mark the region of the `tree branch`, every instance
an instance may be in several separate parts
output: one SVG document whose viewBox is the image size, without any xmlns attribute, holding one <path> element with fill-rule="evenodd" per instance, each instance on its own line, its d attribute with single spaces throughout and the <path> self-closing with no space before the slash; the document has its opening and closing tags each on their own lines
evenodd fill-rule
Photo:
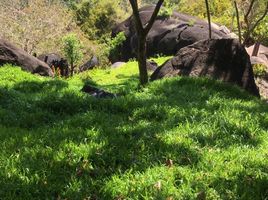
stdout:
<svg viewBox="0 0 268 200">
<path fill-rule="evenodd" d="M 250 13 L 256 0 L 252 0 L 250 4 L 247 12 L 244 16 L 245 21 L 248 21 L 248 16 Z"/>
<path fill-rule="evenodd" d="M 165 0 L 159 0 L 150 19 L 148 23 L 145 28 L 145 34 L 149 34 L 148 33 L 152 27 L 154 23 L 154 21 L 155 21 L 159 11 L 164 1 Z"/>
<path fill-rule="evenodd" d="M 234 0 L 234 4 L 236 13 L 237 25 L 239 35 L 239 39 L 240 45 L 242 41 L 241 30 L 240 24 L 239 13 L 238 8 L 236 0 Z"/>
<path fill-rule="evenodd" d="M 210 12 L 208 0 L 205 0 L 206 7 L 207 13 L 208 22 L 209 30 L 209 39 L 213 38 L 212 37 L 211 23 Z"/>
<path fill-rule="evenodd" d="M 266 6 L 264 13 L 256 22 L 252 27 L 251 29 L 250 27 L 249 34 L 258 26 L 258 25 L 266 16 L 268 13 L 268 3 L 267 1 Z"/>
<path fill-rule="evenodd" d="M 137 32 L 139 31 L 144 32 L 144 30 L 140 17 L 138 7 L 137 0 L 129 0 L 130 3 L 133 11 L 133 16 L 134 14 L 135 21 L 137 28 Z"/>
</svg>

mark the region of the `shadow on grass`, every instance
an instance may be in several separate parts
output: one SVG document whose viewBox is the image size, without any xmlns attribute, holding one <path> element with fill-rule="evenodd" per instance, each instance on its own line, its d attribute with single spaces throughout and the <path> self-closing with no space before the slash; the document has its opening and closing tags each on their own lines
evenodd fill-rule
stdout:
<svg viewBox="0 0 268 200">
<path fill-rule="evenodd" d="M 136 94 L 131 94 L 114 99 L 96 99 L 80 92 L 80 88 L 76 91 L 68 89 L 68 85 L 65 81 L 31 82 L 24 82 L 14 86 L 13 89 L 1 89 L 1 93 L 10 97 L 1 101 L 1 123 L 3 127 L 0 141 L 6 149 L 7 155 L 18 155 L 17 159 L 10 158 L 15 164 L 14 168 L 20 172 L 8 175 L 3 173 L 0 178 L 0 183 L 6 185 L 2 188 L 3 194 L 18 195 L 23 199 L 37 197 L 58 198 L 59 195 L 73 199 L 82 199 L 87 195 L 101 199 L 102 197 L 111 198 L 110 194 L 104 193 L 102 189 L 103 184 L 115 174 L 122 173 L 129 170 L 142 172 L 151 167 L 159 165 L 165 165 L 166 159 L 172 159 L 176 165 L 193 167 L 202 159 L 202 155 L 197 149 L 185 142 L 167 142 L 161 137 L 177 128 L 178 123 L 183 124 L 191 122 L 201 124 L 204 116 L 204 109 L 210 116 L 221 107 L 216 104 L 207 104 L 211 97 L 218 96 L 226 100 L 235 99 L 252 100 L 247 94 L 235 88 L 227 87 L 214 81 L 182 78 L 178 80 L 174 79 L 151 85 L 149 90 Z M 225 134 L 218 133 L 215 138 L 201 137 L 196 140 L 200 146 L 215 146 L 215 140 L 219 140 L 222 145 L 221 148 L 227 148 L 232 145 L 248 144 L 254 147 L 258 146 L 259 142 L 246 133 L 246 129 L 241 129 L 233 124 L 227 123 L 226 129 L 239 139 L 234 139 Z M 251 113 L 257 117 L 262 107 L 256 102 L 256 107 L 252 107 Z M 21 178 L 19 174 L 29 177 L 28 181 Z M 77 186 L 80 190 L 74 190 Z M 174 113 L 170 112 L 173 107 Z M 243 108 L 235 107 L 242 110 Z"/>
<path fill-rule="evenodd" d="M 227 180 L 224 178 L 220 177 L 215 180 L 211 183 L 211 187 L 214 187 L 221 194 L 221 198 L 224 199 L 231 199 L 235 196 L 233 195 L 239 196 L 239 199 L 245 200 L 255 198 L 253 199 L 260 200 L 267 199 L 268 195 L 268 181 L 266 177 L 262 177 L 256 176 L 256 172 L 254 173 L 248 171 L 250 170 L 245 170 L 234 176 L 237 178 L 233 179 Z M 259 169 L 254 169 L 257 170 Z"/>
<path fill-rule="evenodd" d="M 118 94 L 120 95 L 124 95 L 128 94 L 132 91 L 133 91 L 140 87 L 139 86 L 138 82 L 139 80 L 138 75 L 127 75 L 120 74 L 116 75 L 116 77 L 119 81 L 118 83 L 110 84 L 101 84 L 98 86 L 97 85 L 92 79 L 88 78 L 83 79 L 84 84 L 89 84 L 95 86 L 99 87 L 102 89 L 108 90 L 109 92 L 113 92 Z"/>
</svg>

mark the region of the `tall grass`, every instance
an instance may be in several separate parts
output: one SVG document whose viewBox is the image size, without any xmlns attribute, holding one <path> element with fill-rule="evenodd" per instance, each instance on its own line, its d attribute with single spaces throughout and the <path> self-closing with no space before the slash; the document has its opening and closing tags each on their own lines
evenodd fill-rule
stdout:
<svg viewBox="0 0 268 200">
<path fill-rule="evenodd" d="M 118 69 L 112 70 L 95 70 L 84 73 L 67 80 L 46 78 L 32 75 L 10 66 L 0 67 L 0 143 L 1 147 L 0 158 L 0 199 L 205 199 L 268 199 L 268 105 L 236 87 L 207 79 L 172 78 L 151 83 L 145 88 L 138 88 L 137 64 L 133 61 Z M 116 99 L 96 99 L 80 91 L 85 81 L 120 95 Z"/>
</svg>

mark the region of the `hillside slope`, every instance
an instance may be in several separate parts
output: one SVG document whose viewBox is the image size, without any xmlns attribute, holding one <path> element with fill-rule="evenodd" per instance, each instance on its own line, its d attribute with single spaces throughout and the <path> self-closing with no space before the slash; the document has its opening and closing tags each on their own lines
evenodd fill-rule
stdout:
<svg viewBox="0 0 268 200">
<path fill-rule="evenodd" d="M 10 66 L 0 67 L 0 143 L 1 147 L 0 158 L 0 199 L 175 199 L 268 199 L 268 105 L 233 86 L 206 79 L 173 78 L 150 83 L 145 89 L 138 89 L 137 67 L 135 62 L 131 62 L 121 68 L 112 70 L 95 70 L 81 74 L 67 80 L 46 78 L 32 75 Z M 85 82 L 90 82 L 109 91 L 118 93 L 120 97 L 113 99 L 96 99 L 80 91 Z"/>
</svg>

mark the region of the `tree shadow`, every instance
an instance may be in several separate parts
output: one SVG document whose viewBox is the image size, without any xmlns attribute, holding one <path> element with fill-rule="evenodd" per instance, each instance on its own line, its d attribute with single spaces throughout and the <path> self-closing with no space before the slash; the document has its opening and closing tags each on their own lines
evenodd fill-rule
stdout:
<svg viewBox="0 0 268 200">
<path fill-rule="evenodd" d="M 0 182 L 7 184 L 4 190 L 9 194 L 19 194 L 22 198 L 45 197 L 58 198 L 58 195 L 81 199 L 88 195 L 100 199 L 104 196 L 110 196 L 102 190 L 103 184 L 115 174 L 123 173 L 130 170 L 142 173 L 150 167 L 165 165 L 166 159 L 172 159 L 176 165 L 194 167 L 202 158 L 202 154 L 195 148 L 183 142 L 167 142 L 162 137 L 177 128 L 178 124 L 185 124 L 194 119 L 195 123 L 202 123 L 203 117 L 202 109 L 212 115 L 220 107 L 216 104 L 212 105 L 206 104 L 214 93 L 224 99 L 241 99 L 241 95 L 248 101 L 253 99 L 240 89 L 223 86 L 217 82 L 206 79 L 195 79 L 181 78 L 163 81 L 158 85 L 150 86 L 150 90 L 145 89 L 137 94 L 133 93 L 113 99 L 96 99 L 79 91 L 68 90 L 68 84 L 59 80 L 44 83 L 32 82 L 23 82 L 10 89 L 1 88 L 5 95 L 14 97 L 10 103 L 8 99 L 1 101 L 1 125 L 6 133 L 1 134 L 1 143 L 5 145 L 8 155 L 18 155 L 15 168 L 27 177 L 31 177 L 29 181 L 22 180 L 18 174 L 1 174 Z M 230 138 L 227 133 L 221 138 L 221 131 L 214 137 L 197 138 L 198 145 L 202 146 L 206 145 L 215 146 L 214 140 L 220 140 L 221 148 L 227 148 L 232 145 L 249 144 L 254 147 L 258 146 L 259 142 L 244 132 L 248 131 L 229 122 L 226 123 L 228 131 L 236 134 L 238 139 Z M 81 191 L 69 190 L 72 184 L 82 184 Z M 174 108 L 178 112 L 170 113 L 169 108 Z M 33 178 L 35 174 L 42 178 L 36 178 L 37 182 Z M 236 109 L 243 110 L 243 108 L 236 107 Z M 11 115 L 4 120 L 4 116 Z M 30 97 L 24 97 L 31 93 Z M 195 137 L 193 134 L 188 137 Z M 11 118 L 16 115 L 16 119 Z M 25 168 L 29 172 L 24 172 Z"/>
<path fill-rule="evenodd" d="M 252 199 L 254 196 L 254 199 L 258 200 L 262 200 L 267 198 L 268 196 L 268 182 L 267 178 L 263 177 L 256 177 L 256 172 L 251 173 L 249 169 L 239 172 L 237 173 L 239 174 L 235 174 L 235 178 L 230 179 L 226 179 L 222 177 L 218 178 L 212 182 L 210 186 L 214 188 L 220 194 L 222 199 L 229 199 L 231 198 L 227 191 L 231 191 L 235 192 L 238 197 L 243 200 Z M 267 171 L 267 166 L 266 169 Z"/>
</svg>

